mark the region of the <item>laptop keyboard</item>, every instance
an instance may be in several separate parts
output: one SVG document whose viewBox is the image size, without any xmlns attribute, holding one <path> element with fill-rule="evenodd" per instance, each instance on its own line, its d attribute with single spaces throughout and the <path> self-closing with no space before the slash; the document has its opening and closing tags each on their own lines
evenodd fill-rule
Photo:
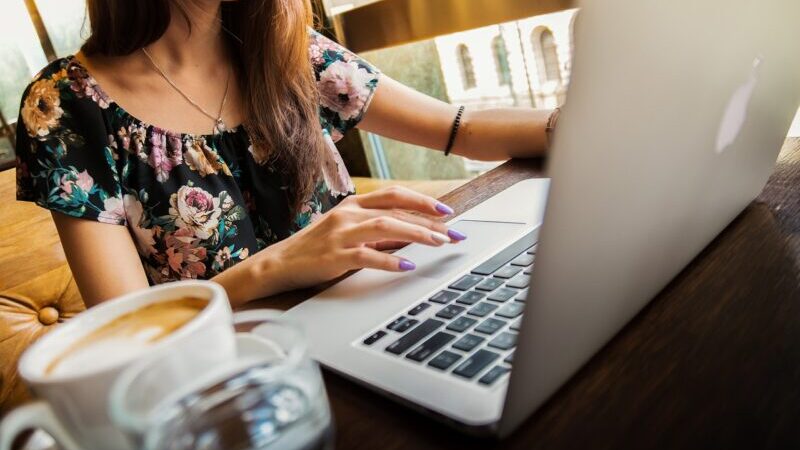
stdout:
<svg viewBox="0 0 800 450">
<path fill-rule="evenodd" d="M 434 294 L 363 339 L 363 345 L 383 350 L 387 353 L 433 370 L 446 373 L 487 386 L 492 385 L 511 370 L 519 325 L 523 312 L 536 251 L 536 231 L 532 231 L 465 274 L 451 281 L 446 288 Z"/>
</svg>

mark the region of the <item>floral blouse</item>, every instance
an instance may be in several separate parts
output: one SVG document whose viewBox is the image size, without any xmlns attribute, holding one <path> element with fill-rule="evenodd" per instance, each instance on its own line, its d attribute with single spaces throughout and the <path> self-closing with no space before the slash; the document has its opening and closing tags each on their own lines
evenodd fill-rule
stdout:
<svg viewBox="0 0 800 450">
<path fill-rule="evenodd" d="M 379 72 L 361 58 L 313 31 L 309 51 L 320 95 L 319 120 L 328 151 L 324 158 L 321 181 L 296 217 L 290 218 L 284 176 L 267 162 L 255 161 L 246 129 L 242 125 L 216 135 L 178 134 L 138 120 L 110 98 L 76 58 L 70 56 L 50 63 L 30 84 L 23 95 L 17 133 L 17 200 L 32 201 L 45 208 L 75 217 L 128 227 L 151 284 L 181 279 L 208 279 L 258 251 L 300 230 L 355 190 L 334 143 L 362 119 L 378 83 Z"/>
</svg>

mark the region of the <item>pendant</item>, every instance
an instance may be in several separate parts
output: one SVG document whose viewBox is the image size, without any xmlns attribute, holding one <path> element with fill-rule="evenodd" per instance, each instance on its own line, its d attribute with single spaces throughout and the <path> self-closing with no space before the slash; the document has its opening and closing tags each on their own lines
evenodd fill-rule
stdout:
<svg viewBox="0 0 800 450">
<path fill-rule="evenodd" d="M 220 134 L 224 133 L 227 129 L 226 125 L 225 124 L 221 118 L 218 118 L 215 123 L 214 130 L 215 134 Z"/>
</svg>

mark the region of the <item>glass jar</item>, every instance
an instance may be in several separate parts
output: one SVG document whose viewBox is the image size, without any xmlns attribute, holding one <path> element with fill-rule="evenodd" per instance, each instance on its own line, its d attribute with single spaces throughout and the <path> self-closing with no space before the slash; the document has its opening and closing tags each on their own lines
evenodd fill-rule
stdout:
<svg viewBox="0 0 800 450">
<path fill-rule="evenodd" d="M 164 361 L 170 354 L 153 356 L 132 367 L 122 374 L 113 387 L 110 399 L 112 419 L 131 439 L 136 447 L 145 450 L 214 450 L 279 449 L 284 450 L 333 448 L 333 426 L 327 397 L 318 365 L 309 358 L 304 337 L 298 327 L 282 320 L 274 313 L 263 321 L 264 313 L 259 311 L 259 324 L 246 333 L 237 333 L 237 359 L 234 364 L 198 376 L 195 382 L 185 385 L 170 382 L 169 364 Z"/>
</svg>

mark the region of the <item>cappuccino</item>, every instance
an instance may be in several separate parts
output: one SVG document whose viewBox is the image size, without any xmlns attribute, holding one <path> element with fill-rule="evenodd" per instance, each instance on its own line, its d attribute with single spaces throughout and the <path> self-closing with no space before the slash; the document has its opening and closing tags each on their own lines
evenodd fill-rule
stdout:
<svg viewBox="0 0 800 450">
<path fill-rule="evenodd" d="M 201 298 L 191 297 L 185 297 L 177 299 L 153 303 L 119 316 L 78 340 L 49 363 L 45 371 L 45 375 L 52 376 L 77 374 L 88 370 L 93 371 L 112 366 L 140 355 L 160 340 L 168 336 L 192 320 L 208 305 L 209 301 Z"/>
</svg>

